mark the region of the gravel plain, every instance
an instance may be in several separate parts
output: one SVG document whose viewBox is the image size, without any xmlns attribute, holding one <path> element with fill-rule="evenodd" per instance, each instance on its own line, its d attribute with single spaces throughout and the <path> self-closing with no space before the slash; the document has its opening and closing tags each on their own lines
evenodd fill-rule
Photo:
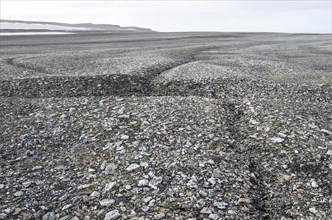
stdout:
<svg viewBox="0 0 332 220">
<path fill-rule="evenodd" d="M 332 139 L 332 35 L 260 33 L 198 33 L 83 34 L 51 36 L 0 36 L 0 219 L 86 220 L 93 219 L 130 219 L 134 220 L 159 219 L 331 219 Z"/>
</svg>

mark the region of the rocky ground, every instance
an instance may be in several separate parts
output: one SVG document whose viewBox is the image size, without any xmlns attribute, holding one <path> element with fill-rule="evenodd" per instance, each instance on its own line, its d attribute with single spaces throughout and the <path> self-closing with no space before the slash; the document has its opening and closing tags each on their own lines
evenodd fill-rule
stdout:
<svg viewBox="0 0 332 220">
<path fill-rule="evenodd" d="M 331 219 L 332 125 L 332 48 L 330 35 L 317 35 L 225 33 L 151 33 L 147 34 L 110 34 L 51 36 L 30 36 L 1 37 L 0 52 L 0 219 L 86 220 L 91 219 Z"/>
</svg>

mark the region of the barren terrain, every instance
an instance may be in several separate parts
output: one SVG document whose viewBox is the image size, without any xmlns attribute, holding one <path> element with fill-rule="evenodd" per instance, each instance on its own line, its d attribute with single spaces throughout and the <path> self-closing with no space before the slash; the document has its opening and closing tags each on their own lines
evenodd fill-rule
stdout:
<svg viewBox="0 0 332 220">
<path fill-rule="evenodd" d="M 0 219 L 86 220 L 93 219 L 251 219 L 331 219 L 332 125 L 332 35 L 259 33 L 142 33 L 86 34 L 31 36 L 0 36 Z"/>
</svg>

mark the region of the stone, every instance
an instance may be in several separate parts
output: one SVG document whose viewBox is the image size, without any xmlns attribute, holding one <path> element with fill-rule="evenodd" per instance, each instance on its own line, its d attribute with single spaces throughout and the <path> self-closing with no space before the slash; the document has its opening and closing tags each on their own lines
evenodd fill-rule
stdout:
<svg viewBox="0 0 332 220">
<path fill-rule="evenodd" d="M 258 125 L 261 123 L 253 119 L 250 119 L 249 123 L 253 125 Z"/>
<path fill-rule="evenodd" d="M 23 195 L 23 192 L 22 191 L 18 191 L 14 193 L 14 196 L 19 197 Z"/>
<path fill-rule="evenodd" d="M 165 213 L 161 212 L 163 213 L 161 213 L 154 215 L 154 218 L 157 220 L 165 218 Z"/>
<path fill-rule="evenodd" d="M 99 202 L 101 206 L 103 206 L 108 207 L 115 203 L 115 200 L 113 199 L 104 199 L 100 201 Z"/>
<path fill-rule="evenodd" d="M 148 186 L 149 182 L 148 180 L 144 179 L 143 180 L 139 180 L 138 185 L 139 186 Z"/>
<path fill-rule="evenodd" d="M 115 180 L 114 182 L 107 183 L 104 188 L 103 191 L 106 192 L 113 190 L 112 189 L 116 184 Z"/>
<path fill-rule="evenodd" d="M 28 182 L 23 182 L 22 185 L 26 188 L 27 188 L 33 183 L 30 181 L 26 181 Z"/>
<path fill-rule="evenodd" d="M 113 163 L 111 163 L 107 165 L 104 170 L 106 174 L 112 173 L 117 167 L 117 165 Z"/>
<path fill-rule="evenodd" d="M 100 195 L 101 194 L 97 191 L 95 191 L 90 194 L 90 199 L 94 199 L 99 197 Z"/>
<path fill-rule="evenodd" d="M 2 189 L 6 186 L 4 184 L 0 184 L 0 189 Z"/>
<path fill-rule="evenodd" d="M 121 216 L 118 210 L 114 210 L 112 211 L 111 211 L 107 213 L 106 214 L 104 220 L 114 220 L 120 218 Z"/>
<path fill-rule="evenodd" d="M 137 169 L 141 166 L 135 163 L 132 164 L 125 169 L 130 172 L 131 171 L 132 171 Z"/>
<path fill-rule="evenodd" d="M 274 137 L 270 139 L 272 143 L 281 143 L 285 140 L 282 138 L 278 137 Z"/>
<path fill-rule="evenodd" d="M 321 129 L 321 132 L 326 133 L 324 134 L 332 135 L 332 131 L 327 130 L 325 129 Z"/>
<path fill-rule="evenodd" d="M 123 140 L 128 140 L 129 138 L 129 136 L 127 135 L 121 135 L 120 139 L 121 138 Z"/>
<path fill-rule="evenodd" d="M 162 182 L 163 178 L 161 177 L 153 177 L 151 181 L 150 179 L 149 186 L 154 189 L 158 189 L 158 185 Z"/>
<path fill-rule="evenodd" d="M 284 175 L 279 178 L 279 182 L 282 184 L 287 183 L 291 181 L 292 177 L 291 175 Z"/>
<path fill-rule="evenodd" d="M 200 213 L 205 214 L 211 214 L 212 212 L 210 208 L 204 207 L 203 208 L 200 212 Z"/>
<path fill-rule="evenodd" d="M 318 188 L 319 186 L 315 180 L 314 180 L 311 182 L 311 186 L 314 188 Z"/>
<path fill-rule="evenodd" d="M 214 201 L 213 206 L 218 208 L 219 209 L 226 209 L 226 208 L 228 204 L 229 203 L 221 202 L 215 202 Z"/>
<path fill-rule="evenodd" d="M 93 185 L 91 184 L 82 184 L 84 185 L 80 185 L 77 187 L 79 191 L 80 190 L 85 189 L 90 187 L 91 186 Z"/>
<path fill-rule="evenodd" d="M 205 191 L 201 190 L 200 189 L 199 193 L 202 197 L 206 197 L 208 195 Z"/>
<path fill-rule="evenodd" d="M 62 211 L 66 210 L 72 207 L 72 204 L 68 204 L 64 206 L 63 205 Z"/>
<path fill-rule="evenodd" d="M 317 209 L 315 207 L 311 207 L 310 209 L 309 207 L 309 212 L 313 213 L 314 214 L 318 213 Z"/>
<path fill-rule="evenodd" d="M 54 212 L 49 212 L 45 214 L 42 218 L 42 220 L 56 220 L 56 216 Z"/>
<path fill-rule="evenodd" d="M 285 134 L 280 132 L 280 133 L 277 134 L 278 136 L 282 138 L 286 138 L 288 136 Z"/>
<path fill-rule="evenodd" d="M 209 178 L 208 181 L 213 187 L 216 183 L 216 180 L 212 177 L 213 178 Z"/>
<path fill-rule="evenodd" d="M 219 219 L 219 216 L 216 214 L 211 213 L 209 216 L 210 219 L 217 220 Z"/>
<path fill-rule="evenodd" d="M 238 204 L 242 205 L 246 205 L 251 203 L 252 202 L 250 198 L 239 198 L 238 200 Z"/>
</svg>

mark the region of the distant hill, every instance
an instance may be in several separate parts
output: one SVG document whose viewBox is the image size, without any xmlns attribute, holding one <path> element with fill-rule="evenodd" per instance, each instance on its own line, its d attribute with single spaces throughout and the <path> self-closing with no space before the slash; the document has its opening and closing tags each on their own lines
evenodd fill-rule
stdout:
<svg viewBox="0 0 332 220">
<path fill-rule="evenodd" d="M 66 33 L 70 32 L 74 33 L 89 32 L 105 32 L 109 33 L 109 32 L 113 33 L 134 32 L 153 32 L 153 30 L 146 28 L 136 27 L 132 26 L 128 27 L 122 27 L 118 25 L 106 24 L 101 24 L 83 23 L 75 24 L 52 22 L 26 21 L 15 20 L 0 20 L 0 32 L 3 33 L 27 32 L 64 32 Z"/>
</svg>

